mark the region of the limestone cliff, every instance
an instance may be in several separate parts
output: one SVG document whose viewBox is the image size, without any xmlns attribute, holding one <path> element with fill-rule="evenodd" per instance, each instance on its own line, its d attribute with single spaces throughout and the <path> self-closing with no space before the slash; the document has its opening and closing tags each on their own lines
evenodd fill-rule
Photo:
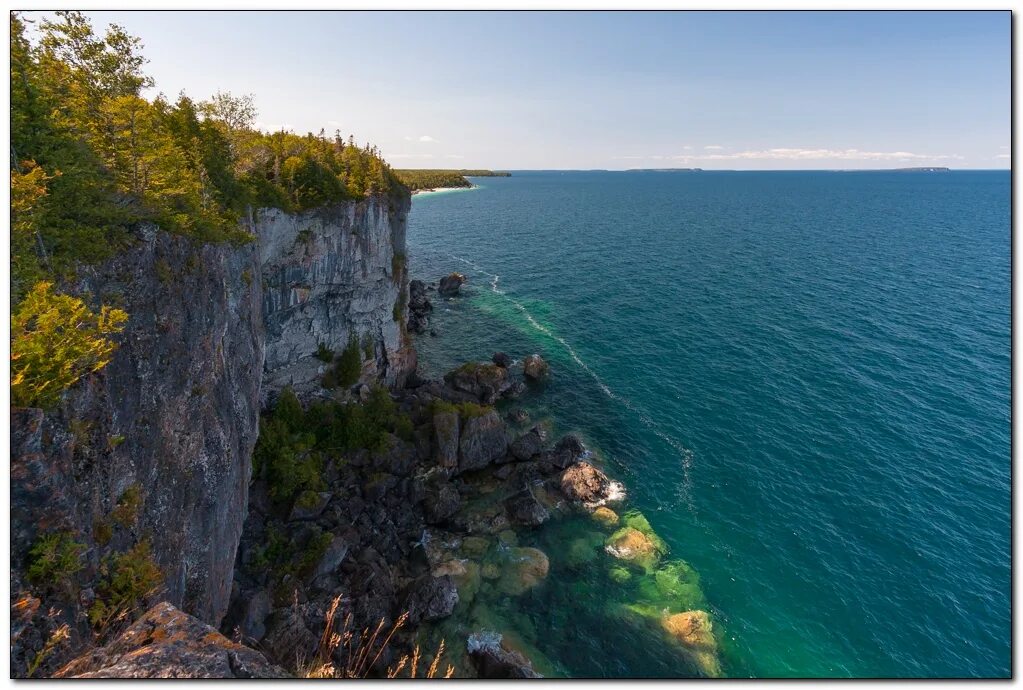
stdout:
<svg viewBox="0 0 1023 690">
<path fill-rule="evenodd" d="M 299 394 L 318 390 L 320 378 L 327 364 L 315 356 L 320 344 L 339 354 L 352 339 L 364 353 L 363 377 L 367 379 L 379 379 L 392 386 L 401 384 L 415 367 L 415 353 L 406 329 L 407 279 L 405 255 L 405 231 L 409 205 L 407 196 L 403 200 L 371 199 L 357 203 L 336 204 L 300 214 L 287 214 L 277 209 L 264 209 L 251 221 L 259 239 L 264 320 L 266 328 L 266 356 L 264 384 L 269 392 L 291 384 Z"/>
<path fill-rule="evenodd" d="M 131 315 L 111 363 L 71 388 L 56 411 L 16 410 L 12 414 L 12 603 L 42 597 L 44 607 L 12 627 L 12 673 L 19 675 L 47 638 L 39 618 L 51 602 L 58 605 L 76 640 L 89 638 L 85 617 L 104 559 L 147 540 L 166 583 L 158 597 L 215 626 L 220 623 L 229 602 L 235 556 L 247 511 L 252 452 L 258 433 L 259 409 L 268 392 L 290 383 L 310 391 L 318 387 L 320 360 L 314 357 L 319 342 L 340 350 L 352 334 L 371 355 L 364 363 L 362 378 L 399 386 L 415 367 L 415 355 L 407 335 L 403 308 L 408 283 L 404 265 L 405 225 L 410 201 L 407 193 L 397 199 L 344 203 L 292 216 L 276 210 L 259 210 L 247 220 L 256 240 L 246 245 L 202 244 L 149 227 L 140 231 L 139 241 L 103 265 L 82 268 L 75 283 L 61 287 L 90 301 L 120 307 Z M 36 591 L 22 578 L 29 550 L 40 534 L 65 530 L 85 546 L 84 567 L 76 576 L 77 600 L 46 600 L 59 594 Z"/>
</svg>

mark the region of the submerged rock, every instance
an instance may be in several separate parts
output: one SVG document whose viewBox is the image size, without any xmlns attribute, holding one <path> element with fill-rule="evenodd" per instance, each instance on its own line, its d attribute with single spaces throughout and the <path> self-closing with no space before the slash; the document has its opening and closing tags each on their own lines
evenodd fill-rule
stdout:
<svg viewBox="0 0 1023 690">
<path fill-rule="evenodd" d="M 719 677 L 721 672 L 717 654 L 717 644 L 713 634 L 711 618 L 707 612 L 700 610 L 696 610 L 666 616 L 662 621 L 662 627 L 671 637 L 683 645 L 695 663 L 705 675 L 712 677 Z"/>
<path fill-rule="evenodd" d="M 459 294 L 461 286 L 468 280 L 465 275 L 456 272 L 452 273 L 439 279 L 438 293 L 443 296 L 453 296 Z"/>
<path fill-rule="evenodd" d="M 508 500 L 506 504 L 506 510 L 511 521 L 517 524 L 530 527 L 536 527 L 547 521 L 550 517 L 550 512 L 536 497 L 531 491 L 524 491 Z"/>
<path fill-rule="evenodd" d="M 506 594 L 517 595 L 521 594 L 541 583 L 546 577 L 549 571 L 549 561 L 546 555 L 538 549 L 531 547 L 514 547 L 509 550 L 507 563 L 504 568 L 497 587 Z"/>
<path fill-rule="evenodd" d="M 512 361 L 510 356 L 503 352 L 495 352 L 492 356 L 492 361 L 498 366 L 507 370 L 511 365 Z"/>
<path fill-rule="evenodd" d="M 59 678 L 287 678 L 290 674 L 270 663 L 261 653 L 231 641 L 212 628 L 164 601 L 153 607 L 114 641 L 69 663 L 54 675 Z"/>
<path fill-rule="evenodd" d="M 606 543 L 606 551 L 615 557 L 635 564 L 647 570 L 651 570 L 666 551 L 666 548 L 656 535 L 649 535 L 632 527 L 624 527 L 610 536 Z"/>
<path fill-rule="evenodd" d="M 598 523 L 606 527 L 613 527 L 619 525 L 619 516 L 612 510 L 604 506 L 598 506 L 590 516 Z"/>
</svg>

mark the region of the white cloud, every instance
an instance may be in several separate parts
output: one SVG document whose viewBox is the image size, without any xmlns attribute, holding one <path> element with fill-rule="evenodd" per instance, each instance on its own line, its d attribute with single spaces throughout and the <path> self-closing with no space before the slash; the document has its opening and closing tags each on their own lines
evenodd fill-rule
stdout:
<svg viewBox="0 0 1023 690">
<path fill-rule="evenodd" d="M 725 147 L 718 145 L 708 145 L 703 147 L 706 150 L 723 150 Z"/>
<path fill-rule="evenodd" d="M 421 135 L 418 140 L 421 142 L 436 142 L 436 139 L 428 135 Z"/>
<path fill-rule="evenodd" d="M 998 154 L 994 157 L 997 159 L 1010 159 L 1012 155 L 1008 154 Z"/>
<path fill-rule="evenodd" d="M 684 146 L 683 145 L 683 150 L 692 150 L 692 146 L 688 145 Z"/>
<path fill-rule="evenodd" d="M 342 123 L 338 121 L 334 120 L 327 120 L 327 125 L 331 127 L 340 127 Z"/>
</svg>

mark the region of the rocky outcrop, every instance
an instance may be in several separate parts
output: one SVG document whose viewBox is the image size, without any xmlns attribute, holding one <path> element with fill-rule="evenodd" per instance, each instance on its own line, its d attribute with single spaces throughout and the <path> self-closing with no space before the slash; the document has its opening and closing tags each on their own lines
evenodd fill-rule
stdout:
<svg viewBox="0 0 1023 690">
<path fill-rule="evenodd" d="M 114 641 L 69 663 L 55 674 L 58 678 L 190 678 L 289 678 L 284 670 L 269 663 L 263 655 L 245 646 L 232 642 L 211 627 L 165 602 L 153 607 Z"/>
<path fill-rule="evenodd" d="M 293 215 L 276 209 L 262 209 L 250 221 L 259 241 L 260 267 L 262 274 L 262 302 L 266 332 L 265 382 L 267 391 L 278 390 L 289 384 L 301 395 L 317 392 L 326 364 L 315 355 L 321 345 L 338 355 L 353 342 L 363 355 L 363 379 L 381 380 L 390 386 L 401 385 L 415 368 L 415 353 L 405 327 L 408 296 L 405 237 L 409 200 L 371 199 L 353 203 L 340 203 Z"/>
<path fill-rule="evenodd" d="M 601 504 L 611 497 L 612 484 L 609 478 L 602 472 L 587 462 L 578 462 L 567 469 L 562 473 L 560 482 L 561 490 L 569 499 L 579 502 L 586 506 L 596 506 Z"/>
<path fill-rule="evenodd" d="M 411 280 L 409 284 L 408 329 L 415 333 L 424 333 L 429 327 L 429 316 L 433 310 L 433 306 L 427 295 L 426 285 L 421 280 Z"/>
<path fill-rule="evenodd" d="M 438 285 L 438 293 L 442 296 L 453 296 L 459 294 L 460 288 L 468 279 L 462 274 L 455 272 L 441 278 Z"/>
<path fill-rule="evenodd" d="M 477 401 L 484 404 L 493 404 L 511 385 L 507 369 L 492 363 L 469 362 L 445 374 L 444 379 L 446 384 L 456 391 L 467 394 Z"/>
<path fill-rule="evenodd" d="M 502 458 L 508 450 L 508 440 L 504 424 L 497 412 L 492 409 L 481 415 L 469 417 L 463 421 L 459 444 L 459 460 L 458 473 L 484 468 Z"/>
</svg>

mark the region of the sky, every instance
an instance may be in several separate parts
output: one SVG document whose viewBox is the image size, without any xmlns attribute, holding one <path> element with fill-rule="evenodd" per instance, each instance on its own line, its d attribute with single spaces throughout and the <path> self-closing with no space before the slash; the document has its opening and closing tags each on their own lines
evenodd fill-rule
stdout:
<svg viewBox="0 0 1023 690">
<path fill-rule="evenodd" d="M 955 168 L 1009 168 L 1011 21 L 1007 12 L 161 12 L 87 12 L 99 29 L 113 21 L 141 38 L 158 91 L 172 97 L 182 90 L 199 100 L 219 90 L 254 94 L 261 128 L 348 133 L 378 146 L 392 166 L 400 168 L 582 169 L 697 167 L 708 169 L 836 169 L 944 166 Z"/>
</svg>

